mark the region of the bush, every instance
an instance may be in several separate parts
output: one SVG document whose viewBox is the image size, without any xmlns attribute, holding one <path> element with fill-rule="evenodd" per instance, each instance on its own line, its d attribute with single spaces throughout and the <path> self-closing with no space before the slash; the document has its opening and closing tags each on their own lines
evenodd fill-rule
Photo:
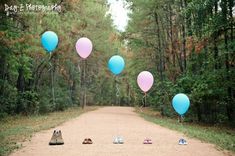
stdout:
<svg viewBox="0 0 235 156">
<path fill-rule="evenodd" d="M 55 101 L 55 106 L 54 110 L 57 111 L 63 111 L 67 108 L 68 108 L 69 105 L 72 106 L 72 102 L 70 97 L 69 94 L 68 90 L 61 87 L 56 87 L 55 90 L 56 90 L 55 94 L 56 92 Z"/>
<path fill-rule="evenodd" d="M 17 110 L 17 111 L 15 112 L 24 114 L 26 115 L 37 114 L 39 110 L 39 101 L 38 94 L 36 92 L 30 91 L 26 91 L 22 93 L 19 93 L 18 99 Z"/>
<path fill-rule="evenodd" d="M 4 117 L 9 114 L 13 115 L 14 114 L 15 114 L 17 99 L 17 89 L 9 84 L 8 81 L 3 82 L 3 81 L 0 80 L 0 84 L 2 89 L 1 91 L 0 98 L 1 99 L 0 104 L 0 118 Z"/>
</svg>

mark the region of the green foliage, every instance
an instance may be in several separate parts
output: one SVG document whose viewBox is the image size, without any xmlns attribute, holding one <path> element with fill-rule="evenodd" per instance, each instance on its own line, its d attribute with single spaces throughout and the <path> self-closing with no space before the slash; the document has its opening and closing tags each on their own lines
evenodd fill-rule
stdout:
<svg viewBox="0 0 235 156">
<path fill-rule="evenodd" d="M 195 0 L 176 1 L 168 0 L 147 1 L 141 0 L 133 0 L 131 6 L 133 11 L 127 32 L 123 33 L 124 37 L 128 38 L 130 51 L 134 56 L 128 60 L 133 66 L 127 67 L 131 74 L 129 79 L 136 97 L 138 106 L 142 104 L 140 90 L 136 85 L 136 77 L 140 71 L 147 70 L 154 73 L 155 83 L 148 95 L 147 101 L 148 105 L 153 107 L 160 112 L 164 116 L 175 117 L 176 114 L 171 105 L 171 101 L 174 95 L 178 93 L 185 93 L 190 97 L 191 105 L 189 111 L 186 115 L 189 120 L 215 124 L 228 123 L 235 125 L 235 110 L 234 99 L 235 92 L 234 69 L 234 16 L 231 16 L 231 10 L 234 6 L 233 1 Z"/>
<path fill-rule="evenodd" d="M 38 113 L 39 109 L 39 103 L 38 94 L 36 92 L 30 91 L 26 91 L 22 93 L 19 93 L 18 96 L 18 100 L 16 110 L 17 113 L 22 113 L 27 115 L 36 114 Z"/>
<path fill-rule="evenodd" d="M 114 92 L 113 83 L 113 79 L 108 78 L 112 75 L 107 72 L 105 61 L 114 54 L 115 50 L 120 44 L 118 39 L 111 39 L 112 36 L 118 36 L 112 26 L 112 22 L 109 15 L 106 15 L 108 8 L 105 1 L 98 2 L 86 0 L 84 1 L 74 1 L 61 3 L 62 9 L 62 13 L 45 13 L 41 12 L 31 13 L 23 12 L 19 15 L 10 17 L 5 16 L 4 8 L 1 8 L 0 41 L 0 61 L 2 66 L 0 72 L 0 84 L 1 90 L 0 95 L 1 99 L 0 108 L 0 116 L 4 117 L 9 114 L 16 114 L 18 113 L 28 115 L 40 113 L 46 113 L 54 111 L 62 111 L 74 105 L 81 105 L 83 90 L 82 86 L 86 85 L 87 103 L 92 104 L 112 104 Z M 77 54 L 74 46 L 78 38 L 85 36 L 90 38 L 94 46 L 92 54 L 86 62 L 86 67 L 83 66 L 83 62 Z M 59 37 L 59 44 L 56 50 L 49 56 L 42 47 L 40 41 L 41 34 L 47 30 L 51 30 L 57 33 Z M 30 4 L 43 4 L 45 5 L 57 3 L 59 1 L 51 0 L 45 0 L 40 2 L 33 0 Z M 25 4 L 30 1 L 12 0 L 8 4 Z M 82 79 L 84 69 L 86 72 L 86 80 Z M 104 94 L 113 96 L 105 97 Z M 52 90 L 54 90 L 54 100 L 53 97 Z M 0 2 L 4 4 L 9 2 Z M 105 99 L 101 99 L 102 95 Z M 96 93 L 99 89 L 99 94 Z"/>
<path fill-rule="evenodd" d="M 0 118 L 4 117 L 8 114 L 14 115 L 13 114 L 15 113 L 17 101 L 17 89 L 9 84 L 8 81 L 6 81 L 0 80 L 0 84 L 2 89 L 0 90 L 4 93 L 0 95 L 1 102 L 0 105 Z"/>
</svg>

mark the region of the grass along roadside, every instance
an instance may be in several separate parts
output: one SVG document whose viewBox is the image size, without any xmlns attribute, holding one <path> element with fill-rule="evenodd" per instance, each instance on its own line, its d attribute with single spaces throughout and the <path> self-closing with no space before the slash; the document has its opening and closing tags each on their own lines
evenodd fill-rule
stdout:
<svg viewBox="0 0 235 156">
<path fill-rule="evenodd" d="M 211 143 L 217 145 L 218 149 L 223 149 L 231 151 L 235 154 L 235 131 L 233 130 L 221 127 L 202 126 L 197 124 L 183 123 L 183 126 L 176 120 L 169 118 L 165 117 L 161 117 L 157 112 L 146 108 L 141 111 L 138 109 L 136 109 L 136 112 L 140 114 L 140 116 L 144 118 L 146 120 L 167 128 L 178 131 L 183 133 L 187 136 L 189 137 L 193 137 L 205 142 Z"/>
<path fill-rule="evenodd" d="M 23 142 L 30 139 L 34 133 L 43 130 L 49 129 L 57 126 L 61 124 L 70 119 L 77 117 L 81 114 L 85 112 L 94 110 L 97 108 L 95 107 L 88 107 L 84 110 L 78 107 L 73 107 L 61 112 L 55 112 L 43 115 L 28 116 L 15 116 L 7 117 L 0 121 L 0 156 L 5 155 L 7 155 L 14 150 L 21 147 L 22 146 L 20 142 Z"/>
</svg>

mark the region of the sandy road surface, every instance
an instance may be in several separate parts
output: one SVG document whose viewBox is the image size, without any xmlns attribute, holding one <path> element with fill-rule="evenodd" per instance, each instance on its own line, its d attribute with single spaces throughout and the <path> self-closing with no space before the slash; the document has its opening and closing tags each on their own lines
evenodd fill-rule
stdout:
<svg viewBox="0 0 235 156">
<path fill-rule="evenodd" d="M 52 135 L 53 129 L 40 132 L 34 135 L 31 141 L 25 143 L 23 148 L 11 154 L 13 156 L 151 156 L 215 156 L 232 155 L 226 152 L 218 151 L 213 145 L 205 143 L 195 139 L 187 138 L 188 144 L 187 146 L 179 146 L 177 143 L 182 134 L 162 127 L 146 121 L 133 112 L 134 108 L 122 107 L 105 107 L 94 111 L 86 113 L 55 128 L 62 130 L 63 137 L 65 144 L 61 146 L 49 146 L 48 143 Z M 117 135 L 123 136 L 125 144 L 121 145 L 112 144 L 113 139 Z M 89 137 L 93 140 L 94 144 L 90 145 L 83 145 L 82 142 L 85 137 Z M 146 137 L 150 137 L 153 141 L 153 145 L 147 145 L 141 144 Z"/>
</svg>

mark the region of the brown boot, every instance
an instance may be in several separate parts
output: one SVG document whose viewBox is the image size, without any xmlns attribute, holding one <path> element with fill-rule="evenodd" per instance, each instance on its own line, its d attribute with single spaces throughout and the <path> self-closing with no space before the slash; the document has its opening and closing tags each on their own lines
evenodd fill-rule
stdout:
<svg viewBox="0 0 235 156">
<path fill-rule="evenodd" d="M 88 144 L 88 139 L 86 137 L 82 143 L 83 144 Z"/>
<path fill-rule="evenodd" d="M 93 144 L 92 140 L 89 138 L 87 140 L 87 144 Z"/>
<path fill-rule="evenodd" d="M 59 145 L 63 145 L 64 143 L 62 136 L 62 133 L 60 129 L 58 132 L 58 136 L 56 140 L 56 144 Z"/>
<path fill-rule="evenodd" d="M 53 133 L 53 134 L 49 143 L 49 145 L 56 145 L 57 141 L 56 140 L 57 138 L 57 134 L 55 133 L 57 133 L 55 129 Z"/>
</svg>

